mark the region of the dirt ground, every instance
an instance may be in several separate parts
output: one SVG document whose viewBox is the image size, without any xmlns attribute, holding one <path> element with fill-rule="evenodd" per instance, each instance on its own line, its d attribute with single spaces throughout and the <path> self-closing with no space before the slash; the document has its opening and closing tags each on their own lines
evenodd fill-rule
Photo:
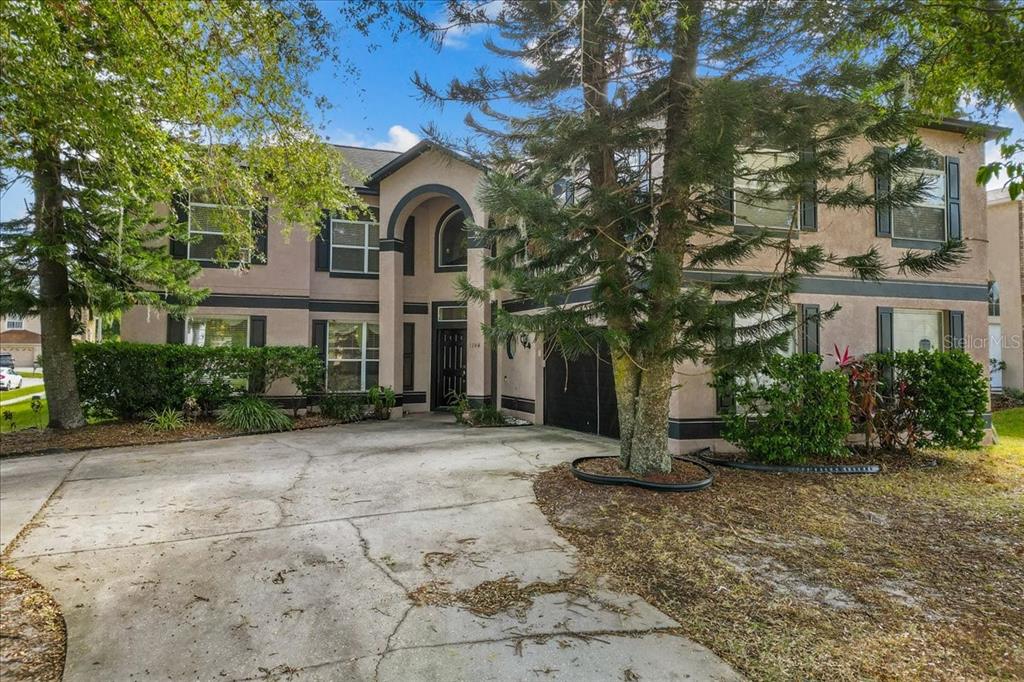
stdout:
<svg viewBox="0 0 1024 682">
<path fill-rule="evenodd" d="M 0 456 L 12 456 L 46 452 L 70 451 L 117 446 L 128 446 L 210 439 L 245 434 L 221 425 L 212 419 L 202 419 L 189 423 L 182 429 L 166 431 L 157 430 L 142 421 L 108 422 L 87 425 L 81 428 L 67 431 L 28 429 L 0 435 Z M 294 426 L 296 430 L 337 424 L 341 422 L 316 415 L 309 415 L 295 419 Z"/>
<path fill-rule="evenodd" d="M 0 665 L 4 682 L 61 680 L 63 672 L 66 646 L 65 622 L 59 606 L 47 592 L 33 579 L 10 566 L 3 564 L 0 568 Z"/>
<path fill-rule="evenodd" d="M 719 469 L 716 484 L 700 493 L 670 494 L 620 487 L 596 486 L 575 480 L 565 464 L 541 474 L 534 484 L 540 506 L 558 531 L 577 547 L 586 571 L 610 576 L 616 588 L 637 593 L 681 623 L 685 635 L 706 646 L 754 680 L 959 679 L 1024 679 L 1024 454 L 1024 449 L 1002 447 L 985 451 L 932 455 L 879 476 L 777 475 Z"/>
</svg>

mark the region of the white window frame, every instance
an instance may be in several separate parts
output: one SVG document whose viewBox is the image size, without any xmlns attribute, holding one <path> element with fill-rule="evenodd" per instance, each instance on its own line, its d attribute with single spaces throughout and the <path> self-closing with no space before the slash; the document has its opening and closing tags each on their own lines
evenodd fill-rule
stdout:
<svg viewBox="0 0 1024 682">
<path fill-rule="evenodd" d="M 783 199 L 792 203 L 792 220 L 790 224 L 782 225 L 755 225 L 739 215 L 736 209 L 737 201 L 737 191 L 748 190 L 755 192 L 762 192 L 762 183 L 756 179 L 746 178 L 734 174 L 733 183 L 732 201 L 735 225 L 745 227 L 752 227 L 760 229 L 777 230 L 801 229 L 800 218 L 800 203 L 799 198 Z M 768 148 L 751 150 L 742 155 L 744 167 L 750 167 L 746 157 L 767 156 L 774 156 L 774 167 L 792 163 L 797 160 L 797 154 Z M 765 189 L 774 190 L 782 185 L 779 183 L 764 183 Z M 742 201 L 746 204 L 750 201 Z"/>
<path fill-rule="evenodd" d="M 11 314 L 6 317 L 5 326 L 6 330 L 20 330 L 24 329 L 24 319 L 22 316 L 15 314 Z"/>
<path fill-rule="evenodd" d="M 244 321 L 246 336 L 244 348 L 250 347 L 251 339 L 250 337 L 251 331 L 250 317 L 242 315 L 197 315 L 186 317 L 184 331 L 185 345 L 196 346 L 187 342 L 190 322 L 198 320 L 219 320 Z"/>
<path fill-rule="evenodd" d="M 205 258 L 193 257 L 191 253 L 191 249 L 193 245 L 191 237 L 193 234 L 202 235 L 224 236 L 223 231 L 193 229 L 192 224 L 192 207 L 199 207 L 217 209 L 231 209 L 244 212 L 248 214 L 249 224 L 252 224 L 253 209 L 249 207 L 198 202 L 190 201 L 188 205 L 188 234 L 189 238 L 186 244 L 186 259 L 198 262 L 216 263 L 216 258 Z M 241 255 L 241 261 L 230 261 L 245 264 L 251 264 L 251 254 L 246 249 Z"/>
<path fill-rule="evenodd" d="M 910 239 L 931 242 L 938 244 L 942 243 L 948 238 L 949 230 L 949 219 L 947 201 L 948 194 L 947 177 L 945 170 L 930 168 L 922 168 L 916 167 L 909 170 L 902 176 L 910 181 L 916 182 L 917 177 L 929 176 L 935 178 L 941 185 L 944 191 L 942 197 L 938 199 L 934 198 L 929 191 L 920 201 L 913 202 L 910 206 L 933 209 L 938 208 L 942 210 L 943 218 L 943 239 L 931 239 L 917 236 L 907 237 L 897 234 L 897 227 L 894 213 L 901 208 L 893 208 L 892 233 L 892 239 Z"/>
<path fill-rule="evenodd" d="M 356 274 L 379 274 L 379 255 L 378 259 L 378 269 L 371 271 L 369 267 L 369 255 L 371 251 L 379 251 L 379 223 L 374 221 L 350 220 L 332 218 L 330 222 L 329 255 L 329 272 Z M 333 262 L 334 248 L 340 248 L 363 252 L 363 270 L 347 270 L 335 267 Z M 362 246 L 342 244 L 335 244 L 333 238 L 335 224 L 346 225 L 363 225 L 363 242 Z M 378 231 L 378 247 L 369 246 L 371 228 Z"/>
<path fill-rule="evenodd" d="M 329 374 L 332 363 L 339 362 L 360 363 L 360 388 L 343 392 L 350 393 L 361 393 L 369 390 L 366 380 L 367 362 L 372 361 L 378 363 L 378 379 L 380 366 L 380 347 L 376 346 L 377 358 L 373 359 L 367 359 L 368 341 L 368 326 L 377 326 L 377 336 L 380 340 L 380 326 L 378 322 L 372 322 L 338 319 L 340 320 L 329 320 L 327 324 L 327 346 L 325 351 L 327 370 L 325 374 L 325 390 L 329 390 Z M 332 356 L 331 335 L 331 325 L 361 325 L 360 346 L 360 358 L 356 359 L 337 356 Z"/>
</svg>

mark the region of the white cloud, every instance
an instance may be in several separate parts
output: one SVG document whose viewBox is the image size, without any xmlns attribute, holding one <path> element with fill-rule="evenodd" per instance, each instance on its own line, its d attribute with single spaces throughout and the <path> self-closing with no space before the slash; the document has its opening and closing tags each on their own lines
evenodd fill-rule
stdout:
<svg viewBox="0 0 1024 682">
<path fill-rule="evenodd" d="M 341 130 L 330 133 L 326 138 L 331 142 L 342 145 L 399 151 L 405 151 L 421 140 L 420 136 L 402 125 L 395 124 L 389 127 L 386 140 L 375 140 L 355 135 L 347 131 Z"/>
</svg>

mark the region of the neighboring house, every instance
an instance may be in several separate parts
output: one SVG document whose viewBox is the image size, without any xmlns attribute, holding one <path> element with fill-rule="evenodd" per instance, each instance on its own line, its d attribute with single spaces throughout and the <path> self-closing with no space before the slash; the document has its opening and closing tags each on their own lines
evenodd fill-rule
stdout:
<svg viewBox="0 0 1024 682">
<path fill-rule="evenodd" d="M 1024 318 L 1024 200 L 1011 201 L 1006 190 L 988 191 L 989 276 L 990 284 L 988 320 L 990 360 L 993 366 L 992 389 L 997 392 L 1005 388 L 1024 389 L 1024 332 L 1022 322 Z"/>
<path fill-rule="evenodd" d="M 14 314 L 0 316 L 0 352 L 11 353 L 16 368 L 34 367 L 36 358 L 41 354 L 41 346 L 40 323 L 39 318 L 34 316 L 24 317 Z"/>
<path fill-rule="evenodd" d="M 593 356 L 569 361 L 545 353 L 543 339 L 523 337 L 493 350 L 480 330 L 497 305 L 524 315 L 537 306 L 526 299 L 464 304 L 456 296 L 455 279 L 462 272 L 477 286 L 485 282 L 484 250 L 467 238 L 463 222 L 486 224 L 488 217 L 476 197 L 486 170 L 443 148 L 423 141 L 404 153 L 342 147 L 350 163 L 369 177 L 355 188 L 374 211 L 362 221 L 325 217 L 316 238 L 308 242 L 298 228 L 285 240 L 279 215 L 272 204 L 265 215 L 253 215 L 254 225 L 269 225 L 268 235 L 258 243 L 267 260 L 240 273 L 203 259 L 217 246 L 218 235 L 202 230 L 204 212 L 219 208 L 177 200 L 178 215 L 200 238 L 198 245 L 171 244 L 175 256 L 196 258 L 205 266 L 193 283 L 213 292 L 185 320 L 170 319 L 161 311 L 134 308 L 121 318 L 123 340 L 211 345 L 312 345 L 319 349 L 326 364 L 328 390 L 362 391 L 377 383 L 396 388 L 399 414 L 445 407 L 452 392 L 466 393 L 472 401 L 493 403 L 531 421 L 616 436 L 617 417 L 610 365 Z M 985 192 L 972 181 L 984 157 L 982 141 L 964 135 L 979 128 L 975 123 L 951 121 L 920 131 L 924 142 L 936 154 L 934 167 L 919 170 L 935 178 L 935 189 L 916 208 L 884 212 L 831 210 L 808 201 L 777 210 L 801 212 L 801 244 L 821 244 L 837 254 L 860 253 L 873 246 L 890 262 L 908 250 L 933 248 L 949 236 L 962 236 L 971 250 L 969 263 L 931 277 L 898 276 L 880 283 L 862 282 L 835 268 L 805 279 L 793 302 L 805 313 L 841 304 L 837 317 L 822 325 L 802 324 L 790 351 L 829 353 L 835 345 L 856 354 L 892 349 L 943 348 L 963 344 L 979 362 L 988 363 L 988 349 L 972 340 L 987 338 L 988 252 Z M 707 369 L 680 363 L 668 427 L 674 452 L 718 441 L 722 412 L 730 407 L 709 385 Z M 735 270 L 764 271 L 770 267 L 767 256 Z M 589 287 L 567 293 L 568 304 L 590 295 Z M 686 272 L 691 279 L 717 276 L 706 272 Z M 865 177 L 865 189 L 872 190 L 874 179 Z M 862 142 L 854 153 L 871 151 Z"/>
</svg>

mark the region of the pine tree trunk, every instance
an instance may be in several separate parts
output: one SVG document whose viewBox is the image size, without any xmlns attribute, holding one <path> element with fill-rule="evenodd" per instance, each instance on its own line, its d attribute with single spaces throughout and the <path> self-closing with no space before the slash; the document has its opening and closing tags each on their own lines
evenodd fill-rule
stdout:
<svg viewBox="0 0 1024 682">
<path fill-rule="evenodd" d="M 45 379 L 45 392 L 48 404 L 49 428 L 64 429 L 77 428 L 85 424 L 79 400 L 73 359 L 72 340 L 73 326 L 67 263 L 67 247 L 64 222 L 59 149 L 56 143 L 38 144 L 34 152 L 35 230 L 39 244 L 38 271 L 40 295 L 39 309 L 41 328 L 42 361 Z"/>
<path fill-rule="evenodd" d="M 636 422 L 635 414 L 637 397 L 640 383 L 640 372 L 633 360 L 623 353 L 612 351 L 612 363 L 619 420 L 620 442 L 620 463 L 623 468 L 629 468 L 631 460 L 632 447 Z"/>
<path fill-rule="evenodd" d="M 672 363 L 663 361 L 651 364 L 638 373 L 638 379 L 631 393 L 619 392 L 620 434 L 620 462 L 634 474 L 641 476 L 654 472 L 667 472 L 671 470 L 672 458 L 669 452 L 667 431 L 672 384 L 673 368 Z M 626 415 L 630 427 L 628 431 L 622 429 L 623 412 L 627 405 L 630 409 L 630 414 Z M 626 398 L 624 407 L 622 398 Z"/>
</svg>

